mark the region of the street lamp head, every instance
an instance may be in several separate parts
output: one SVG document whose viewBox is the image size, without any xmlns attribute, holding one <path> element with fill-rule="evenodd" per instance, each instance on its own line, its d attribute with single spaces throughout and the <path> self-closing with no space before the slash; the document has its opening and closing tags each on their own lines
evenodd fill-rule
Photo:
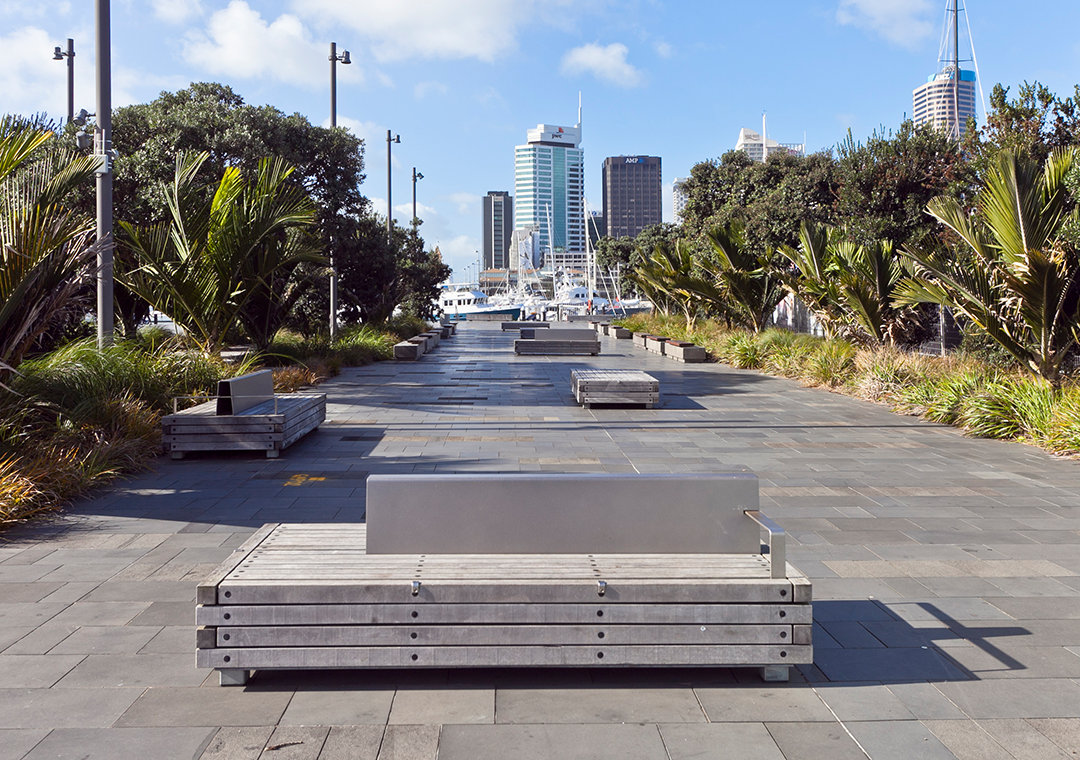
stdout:
<svg viewBox="0 0 1080 760">
<path fill-rule="evenodd" d="M 400 135 L 395 135 L 392 141 L 393 142 L 399 144 L 400 144 L 401 140 Z"/>
<path fill-rule="evenodd" d="M 53 60 L 63 60 L 65 56 L 60 46 L 56 46 L 54 49 L 54 55 Z"/>
<path fill-rule="evenodd" d="M 415 176 L 415 179 L 420 180 L 424 178 L 423 174 L 419 172 L 417 172 Z"/>
<path fill-rule="evenodd" d="M 350 52 L 346 49 L 341 55 L 340 59 L 341 63 L 346 65 L 351 64 Z"/>
</svg>

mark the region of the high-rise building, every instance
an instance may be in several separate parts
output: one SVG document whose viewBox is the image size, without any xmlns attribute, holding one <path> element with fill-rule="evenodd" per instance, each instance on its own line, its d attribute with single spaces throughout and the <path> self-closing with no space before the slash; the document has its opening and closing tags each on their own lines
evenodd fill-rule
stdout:
<svg viewBox="0 0 1080 760">
<path fill-rule="evenodd" d="M 539 124 L 537 128 L 528 130 L 526 144 L 515 147 L 515 191 L 514 228 L 533 226 L 539 231 L 539 242 L 545 256 L 544 266 L 581 268 L 585 264 L 584 179 L 583 152 L 580 147 L 581 126 L 567 127 Z"/>
<path fill-rule="evenodd" d="M 747 128 L 741 128 L 735 150 L 744 152 L 754 161 L 764 161 L 766 156 L 764 147 L 767 142 L 768 155 L 776 153 L 786 153 L 801 156 L 805 155 L 805 144 L 787 143 L 780 143 L 767 137 L 763 139 L 762 135 Z"/>
<path fill-rule="evenodd" d="M 510 257 L 511 237 L 514 229 L 513 198 L 505 191 L 490 191 L 483 199 L 483 264 L 485 269 L 507 269 L 514 265 Z"/>
<path fill-rule="evenodd" d="M 936 129 L 942 130 L 958 139 L 966 130 L 967 120 L 976 116 L 975 96 L 976 82 L 976 72 L 964 69 L 961 64 L 967 61 L 974 61 L 974 57 L 962 59 L 960 55 L 960 39 L 958 17 L 959 9 L 957 0 L 946 0 L 946 17 L 940 49 L 938 71 L 928 77 L 926 82 L 913 90 L 913 120 L 916 125 L 929 124 Z"/>
<path fill-rule="evenodd" d="M 676 178 L 673 183 L 672 189 L 673 195 L 673 208 L 674 220 L 677 224 L 682 222 L 682 214 L 688 202 L 688 194 L 686 190 L 686 184 L 689 178 Z"/>
<path fill-rule="evenodd" d="M 944 70 L 928 77 L 927 82 L 913 91 L 913 120 L 916 125 L 928 124 L 954 135 L 962 135 L 966 130 L 966 121 L 976 115 L 975 96 L 976 77 L 975 72 L 961 69 L 959 82 L 955 82 L 955 69 L 950 65 Z"/>
<path fill-rule="evenodd" d="M 589 209 L 589 219 L 587 229 L 591 245 L 595 248 L 600 238 L 607 234 L 607 229 L 605 217 L 603 211 L 598 211 Z"/>
<path fill-rule="evenodd" d="M 662 197 L 661 158 L 648 156 L 620 156 L 606 158 L 603 164 L 603 211 L 607 226 L 607 235 L 615 238 L 636 236 L 645 227 L 662 222 Z"/>
</svg>

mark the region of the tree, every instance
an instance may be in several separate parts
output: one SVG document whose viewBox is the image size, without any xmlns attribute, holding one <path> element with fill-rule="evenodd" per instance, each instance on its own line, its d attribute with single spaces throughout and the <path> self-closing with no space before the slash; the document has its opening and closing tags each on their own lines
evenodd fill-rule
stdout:
<svg viewBox="0 0 1080 760">
<path fill-rule="evenodd" d="M 261 349 L 265 349 L 282 323 L 295 282 L 291 276 L 301 263 L 322 262 L 309 231 L 314 221 L 314 206 L 301 188 L 289 182 L 292 171 L 281 158 L 260 160 L 255 178 L 248 181 L 237 167 L 226 167 L 210 199 L 197 176 L 209 157 L 204 153 L 178 157 L 173 183 L 163 191 L 170 213 L 169 221 L 137 227 L 121 221 L 124 242 L 140 264 L 121 273 L 125 285 L 134 293 L 169 315 L 211 354 L 220 350 L 230 330 L 242 323 L 250 339 Z"/>
<path fill-rule="evenodd" d="M 689 242 L 681 239 L 674 244 L 659 243 L 647 259 L 630 272 L 628 279 L 639 288 L 661 313 L 667 315 L 676 308 L 684 314 L 688 330 L 692 327 L 696 316 L 696 295 L 686 287 L 693 280 L 695 265 Z"/>
<path fill-rule="evenodd" d="M 94 242 L 96 230 L 93 218 L 80 212 L 74 205 L 75 190 L 93 179 L 96 162 L 91 158 L 80 156 L 58 145 L 50 125 L 9 117 L 0 120 L 0 367 L 15 368 L 39 337 L 75 304 L 79 294 L 93 281 L 98 245 Z"/>
<path fill-rule="evenodd" d="M 227 168 L 236 167 L 248 180 L 255 177 L 260 160 L 268 156 L 280 157 L 295 168 L 287 182 L 305 192 L 314 202 L 315 232 L 324 253 L 333 252 L 337 267 L 367 270 L 369 278 L 381 273 L 390 279 L 365 292 L 382 291 L 392 278 L 392 269 L 364 257 L 384 253 L 376 247 L 359 243 L 356 232 L 372 226 L 364 221 L 372 218 L 369 201 L 360 193 L 364 177 L 364 142 L 342 128 L 328 129 L 312 125 L 301 114 L 288 115 L 270 106 L 252 106 L 226 85 L 197 82 L 184 91 L 162 93 L 154 102 L 117 109 L 113 118 L 114 144 L 119 152 L 114 183 L 115 218 L 137 226 L 159 223 L 171 217 L 164 189 L 170 185 L 176 158 L 182 152 L 206 152 L 204 171 L 210 176 L 221 176 Z M 316 323 L 326 329 L 328 318 L 326 297 L 317 295 L 329 287 L 321 283 L 300 296 L 298 307 L 313 313 L 319 304 L 302 303 L 313 297 L 322 302 L 323 313 Z M 133 329 L 142 315 L 136 305 L 118 288 L 118 310 L 127 330 Z M 121 247 L 117 256 L 119 266 L 137 267 L 131 251 Z M 304 267 L 306 274 L 328 281 L 328 270 Z"/>
<path fill-rule="evenodd" d="M 736 221 L 742 224 L 747 246 L 761 254 L 797 242 L 799 226 L 804 220 L 820 223 L 836 223 L 834 207 L 836 189 L 835 162 L 830 153 L 816 153 L 806 157 L 777 153 L 771 154 L 766 162 L 755 162 L 741 151 L 729 151 L 718 160 L 699 163 L 694 167 L 686 184 L 687 204 L 683 213 L 683 235 L 695 241 L 695 247 L 701 254 L 710 251 L 708 232 Z"/>
<path fill-rule="evenodd" d="M 935 198 L 928 206 L 929 213 L 948 228 L 963 244 L 957 253 L 942 245 L 913 247 L 904 251 L 916 266 L 916 276 L 901 287 L 897 298 L 904 303 L 926 302 L 947 305 L 982 329 L 1018 360 L 1028 371 L 1045 379 L 1056 388 L 1062 384 L 1061 365 L 1080 338 L 1080 257 L 1075 246 L 1063 236 L 1067 225 L 1076 222 L 1077 212 L 1071 205 L 1063 180 L 1077 165 L 1076 149 L 1055 149 L 1040 168 L 1038 160 L 1005 148 L 984 178 L 973 217 L 952 197 Z"/>
<path fill-rule="evenodd" d="M 936 223 L 925 214 L 926 204 L 934 198 L 945 194 L 959 199 L 974 183 L 975 179 L 956 142 L 945 133 L 928 125 L 917 127 L 907 119 L 895 135 L 877 132 L 864 144 L 856 143 L 849 132 L 847 139 L 838 146 L 836 212 L 852 239 L 859 245 L 887 241 L 897 249 L 918 242 L 933 230 Z"/>
</svg>

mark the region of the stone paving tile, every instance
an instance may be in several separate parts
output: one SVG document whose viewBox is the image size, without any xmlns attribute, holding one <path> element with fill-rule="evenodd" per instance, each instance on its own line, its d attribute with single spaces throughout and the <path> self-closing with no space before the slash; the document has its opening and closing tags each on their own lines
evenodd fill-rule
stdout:
<svg viewBox="0 0 1080 760">
<path fill-rule="evenodd" d="M 0 560 L 0 657 L 75 657 L 80 664 L 51 689 L 0 689 L 0 717 L 43 713 L 39 728 L 124 726 L 210 730 L 231 721 L 207 746 L 205 757 L 258 757 L 274 724 L 336 726 L 322 737 L 324 759 L 466 755 L 473 739 L 478 756 L 502 756 L 519 741 L 525 757 L 556 747 L 566 756 L 663 756 L 663 739 L 682 735 L 687 754 L 718 732 L 761 738 L 761 720 L 786 759 L 865 757 L 808 684 L 763 685 L 752 670 L 719 668 L 706 674 L 638 669 L 383 673 L 259 674 L 246 689 L 164 686 L 141 689 L 95 688 L 113 682 L 160 683 L 208 674 L 191 667 L 193 585 L 265 520 L 356 522 L 364 516 L 364 480 L 370 472 L 640 471 L 683 472 L 752 469 L 761 478 L 763 510 L 789 529 L 789 559 L 815 581 L 815 664 L 797 670 L 866 741 L 872 756 L 906 749 L 912 758 L 928 747 L 964 758 L 1005 750 L 973 718 L 995 723 L 998 738 L 1017 752 L 1043 748 L 1038 735 L 1069 752 L 1080 736 L 1075 678 L 1080 682 L 1080 466 L 1025 446 L 967 438 L 953 429 L 891 414 L 885 407 L 718 365 L 678 365 L 607 338 L 600 358 L 524 360 L 513 356 L 498 326 L 468 325 L 421 364 L 382 364 L 347 370 L 324 386 L 330 395 L 329 422 L 276 461 L 241 453 L 202 454 L 140 474 L 77 504 L 49 522 L 8 531 Z M 660 408 L 578 408 L 567 389 L 570 366 L 640 367 L 662 379 Z M 527 720 L 530 702 L 556 724 L 437 725 L 450 720 L 489 719 L 492 693 L 497 717 Z M 274 751 L 306 758 L 315 740 Z M 452 701 L 460 693 L 484 695 L 479 706 Z M 69 699 L 89 693 L 102 697 L 84 705 Z M 597 722 L 617 719 L 648 722 L 645 726 Z M 471 407 L 431 403 L 455 397 Z M 563 692 L 566 705 L 543 698 Z M 153 661 L 165 666 L 154 682 Z"/>
<path fill-rule="evenodd" d="M 439 760 L 545 760 L 556 758 L 563 760 L 670 760 L 657 725 L 510 725 L 500 724 L 493 726 L 458 725 L 444 727 L 438 753 Z"/>
<path fill-rule="evenodd" d="M 660 729 L 665 748 L 671 760 L 722 760 L 733 757 L 743 760 L 785 760 L 784 755 L 763 723 L 711 723 L 707 724 L 661 724 Z"/>
<path fill-rule="evenodd" d="M 24 760 L 144 760 L 149 757 L 158 760 L 186 760 L 200 755 L 203 748 L 213 735 L 216 729 L 204 728 L 69 728 L 54 730 L 27 755 Z"/>
<path fill-rule="evenodd" d="M 269 738 L 275 729 L 271 726 L 255 726 L 251 727 L 225 727 L 217 730 L 200 756 L 199 760 L 257 760 L 262 754 Z"/>
<path fill-rule="evenodd" d="M 867 756 L 859 747 L 842 725 L 835 722 L 767 722 L 766 726 L 773 739 L 782 752 L 785 760 L 866 760 Z"/>
<path fill-rule="evenodd" d="M 40 655 L 2 654 L 0 658 L 0 684 L 8 688 L 47 688 L 56 683 L 83 661 L 84 657 L 80 655 Z"/>
<path fill-rule="evenodd" d="M 20 760 L 44 738 L 50 733 L 48 729 L 0 729 L 0 760 Z"/>
<path fill-rule="evenodd" d="M 871 760 L 910 760 L 915 757 L 924 760 L 957 760 L 955 755 L 922 723 L 914 721 L 872 721 L 870 722 L 853 722 L 846 724 L 855 739 L 867 753 Z"/>
<path fill-rule="evenodd" d="M 551 689 L 499 689 L 495 694 L 496 719 L 498 723 L 659 723 L 705 722 L 706 718 L 698 701 L 693 690 L 685 688 L 653 688 Z"/>
</svg>

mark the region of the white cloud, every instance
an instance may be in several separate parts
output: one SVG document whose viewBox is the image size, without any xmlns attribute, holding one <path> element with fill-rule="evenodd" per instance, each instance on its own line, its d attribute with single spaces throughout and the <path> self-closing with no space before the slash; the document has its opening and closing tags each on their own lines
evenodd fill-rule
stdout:
<svg viewBox="0 0 1080 760">
<path fill-rule="evenodd" d="M 450 88 L 445 84 L 435 80 L 417 83 L 414 88 L 414 92 L 416 99 L 421 100 L 425 98 L 429 93 L 446 94 Z"/>
<path fill-rule="evenodd" d="M 200 0 L 150 0 L 156 17 L 171 24 L 183 24 L 203 14 L 203 10 Z"/>
<path fill-rule="evenodd" d="M 457 206 L 457 210 L 459 214 L 478 213 L 480 209 L 481 196 L 466 192 L 454 192 L 447 197 Z"/>
<path fill-rule="evenodd" d="M 211 74 L 247 79 L 270 77 L 294 85 L 326 85 L 329 46 L 314 42 L 301 20 L 294 15 L 284 14 L 269 23 L 243 0 L 232 0 L 227 7 L 214 13 L 210 18 L 204 31 L 189 31 L 183 42 L 183 57 L 190 63 Z M 339 82 L 361 82 L 364 76 L 356 64 L 337 68 Z"/>
<path fill-rule="evenodd" d="M 372 121 L 360 121 L 343 115 L 339 112 L 337 119 L 337 126 L 346 128 L 356 136 L 364 140 L 368 150 L 380 140 L 385 140 L 385 126 L 381 126 Z M 322 126 L 329 127 L 329 117 L 323 121 Z"/>
<path fill-rule="evenodd" d="M 670 44 L 664 41 L 658 41 L 654 43 L 654 49 L 659 56 L 663 58 L 669 58 L 673 56 L 674 50 Z"/>
<path fill-rule="evenodd" d="M 53 48 L 57 46 L 66 47 L 66 40 L 53 37 L 45 30 L 30 25 L 0 37 L 0 92 L 3 96 L 0 106 L 0 112 L 27 115 L 44 111 L 59 121 L 67 117 L 67 62 L 51 60 Z M 75 109 L 85 108 L 93 112 L 97 94 L 94 88 L 92 45 L 88 56 L 78 43 L 85 36 L 73 35 L 76 40 L 75 93 Z"/>
<path fill-rule="evenodd" d="M 840 0 L 836 16 L 838 23 L 845 25 L 850 25 L 876 32 L 894 44 L 906 47 L 914 47 L 933 33 L 934 27 L 928 17 L 933 8 L 929 0 Z"/>
<path fill-rule="evenodd" d="M 590 6 L 605 4 L 608 0 L 486 0 L 412 0 L 408 2 L 379 0 L 293 0 L 292 9 L 306 17 L 309 13 L 328 26 L 344 25 L 370 42 L 373 54 L 382 62 L 410 58 L 462 59 L 473 58 L 490 62 L 515 49 L 520 28 L 531 23 L 565 24 L 567 14 L 572 7 L 577 15 Z"/>
<path fill-rule="evenodd" d="M 623 87 L 634 87 L 640 85 L 643 80 L 642 72 L 626 61 L 628 48 L 620 43 L 614 43 L 605 47 L 595 43 L 591 43 L 570 50 L 563 57 L 560 69 L 564 74 L 572 75 L 590 73 L 599 79 Z"/>
</svg>

